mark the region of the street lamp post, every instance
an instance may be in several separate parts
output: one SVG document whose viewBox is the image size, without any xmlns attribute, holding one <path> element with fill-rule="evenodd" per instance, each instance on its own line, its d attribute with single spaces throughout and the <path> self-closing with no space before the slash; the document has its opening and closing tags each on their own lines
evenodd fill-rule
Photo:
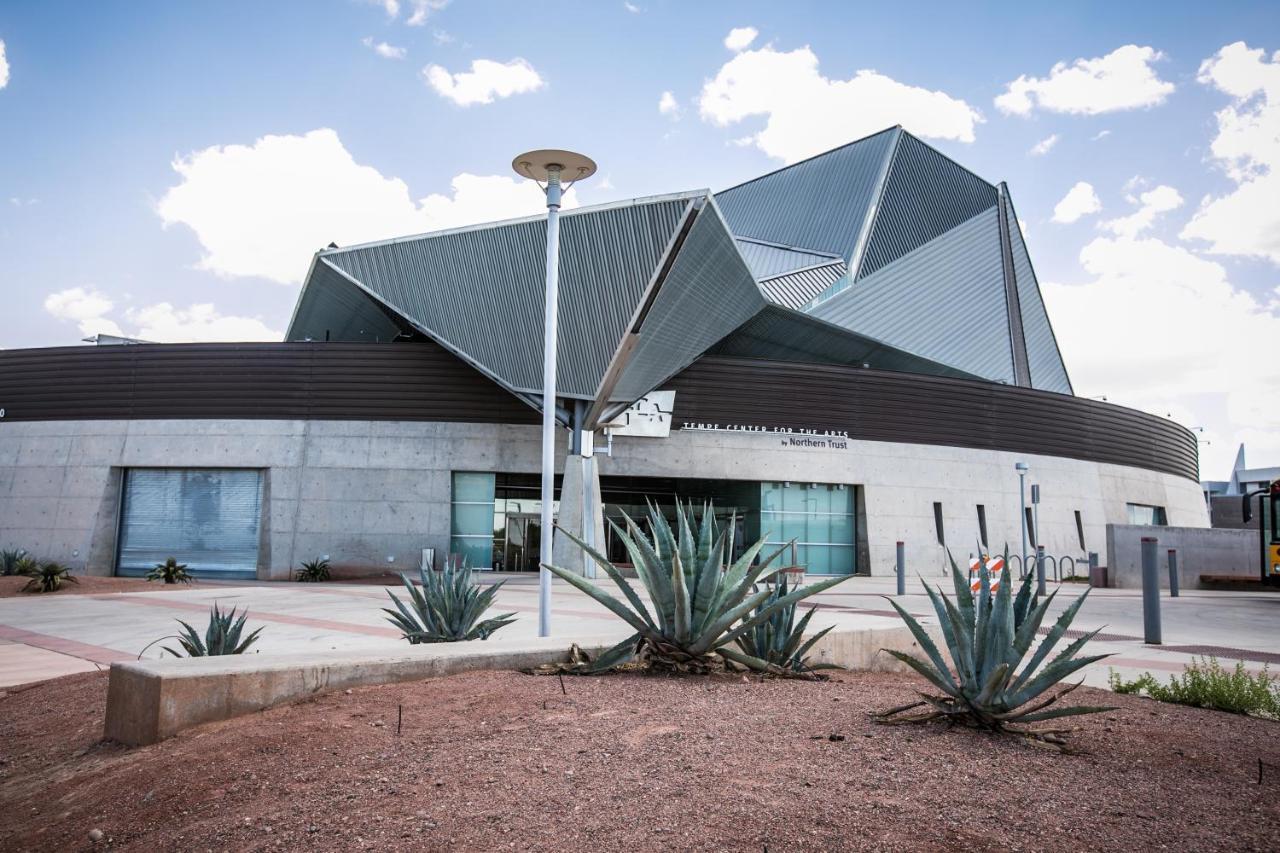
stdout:
<svg viewBox="0 0 1280 853">
<path fill-rule="evenodd" d="M 1025 487 L 1025 478 L 1029 468 L 1025 462 L 1018 461 L 1015 465 L 1015 469 L 1018 473 L 1020 485 L 1020 499 L 1019 512 L 1021 532 L 1020 572 L 1021 576 L 1025 576 L 1027 571 L 1026 565 L 1027 553 L 1027 539 Z"/>
<path fill-rule="evenodd" d="M 539 575 L 539 637 L 550 636 L 551 575 L 546 567 L 552 560 L 554 534 L 552 508 L 554 497 L 554 472 L 558 325 L 558 293 L 559 213 L 564 187 L 562 183 L 566 178 L 570 185 L 595 173 L 596 165 L 590 158 L 571 152 L 559 150 L 533 150 L 517 156 L 511 165 L 517 174 L 538 182 L 545 194 L 548 213 L 547 228 L 544 321 L 541 472 L 541 497 Z"/>
</svg>

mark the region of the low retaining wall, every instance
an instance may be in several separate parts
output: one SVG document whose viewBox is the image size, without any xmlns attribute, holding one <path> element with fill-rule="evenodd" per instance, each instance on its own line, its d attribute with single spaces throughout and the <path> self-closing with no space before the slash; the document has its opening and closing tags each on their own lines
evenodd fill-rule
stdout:
<svg viewBox="0 0 1280 853">
<path fill-rule="evenodd" d="M 1257 530 L 1236 529 L 1169 527 L 1108 524 L 1107 529 L 1107 551 L 1108 585 L 1120 588 L 1142 588 L 1141 540 L 1144 536 L 1157 538 L 1157 556 L 1161 588 L 1168 588 L 1167 554 L 1171 548 L 1177 551 L 1179 586 L 1183 589 L 1201 588 L 1200 575 L 1233 576 L 1258 580 L 1260 554 Z"/>
<path fill-rule="evenodd" d="M 571 639 L 542 638 L 412 646 L 395 653 L 255 655 L 113 663 L 110 672 L 104 737 L 132 746 L 156 743 L 195 725 L 238 717 L 333 689 L 434 678 L 472 670 L 521 670 L 566 660 Z M 846 627 L 829 632 L 811 652 L 819 660 L 858 670 L 897 671 L 906 668 L 880 648 L 914 651 L 917 645 L 905 626 Z M 583 650 L 594 656 L 615 644 L 619 638 L 575 640 Z"/>
</svg>

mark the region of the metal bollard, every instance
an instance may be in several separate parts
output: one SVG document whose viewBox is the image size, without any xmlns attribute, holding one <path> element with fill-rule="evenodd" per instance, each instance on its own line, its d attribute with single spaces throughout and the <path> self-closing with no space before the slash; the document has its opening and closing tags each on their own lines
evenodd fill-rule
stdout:
<svg viewBox="0 0 1280 853">
<path fill-rule="evenodd" d="M 902 541 L 896 542 L 896 563 L 897 585 L 897 596 L 905 595 L 905 547 Z"/>
<path fill-rule="evenodd" d="M 1170 597 L 1179 597 L 1179 586 L 1177 564 L 1177 553 L 1175 549 L 1169 549 L 1167 554 L 1168 560 L 1168 567 L 1170 590 Z"/>
<path fill-rule="evenodd" d="M 1088 552 L 1088 567 L 1089 587 L 1095 587 L 1095 579 L 1098 574 L 1097 570 L 1099 566 L 1099 557 L 1097 552 Z"/>
<path fill-rule="evenodd" d="M 1037 593 L 1042 596 L 1046 594 L 1046 577 L 1044 561 L 1045 560 L 1044 545 L 1036 545 L 1036 569 Z"/>
<path fill-rule="evenodd" d="M 1162 644 L 1158 570 L 1157 563 L 1157 539 L 1153 537 L 1142 537 L 1141 544 L 1144 638 L 1145 643 L 1155 645 Z"/>
</svg>

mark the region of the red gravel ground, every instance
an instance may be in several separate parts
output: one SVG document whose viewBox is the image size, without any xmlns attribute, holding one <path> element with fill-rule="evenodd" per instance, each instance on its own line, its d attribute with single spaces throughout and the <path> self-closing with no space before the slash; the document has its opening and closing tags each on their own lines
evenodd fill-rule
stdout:
<svg viewBox="0 0 1280 853">
<path fill-rule="evenodd" d="M 189 584 L 166 585 L 158 581 L 150 581 L 140 578 L 108 577 L 73 575 L 76 579 L 77 583 L 64 583 L 60 589 L 52 593 L 22 592 L 31 578 L 19 576 L 0 576 L 0 598 L 16 597 L 22 595 L 60 595 L 93 594 L 170 590 L 198 587 L 198 582 L 194 581 Z"/>
<path fill-rule="evenodd" d="M 875 726 L 866 712 L 909 700 L 918 681 L 893 674 L 842 674 L 828 684 L 621 675 L 563 681 L 508 672 L 481 673 L 338 693 L 187 732 L 160 745 L 132 750 L 100 742 L 106 679 L 102 674 L 76 675 L 21 689 L 0 699 L 0 850 L 91 850 L 90 830 L 105 834 L 96 846 L 140 850 L 848 850 L 1147 850 L 1274 850 L 1280 834 L 1280 724 L 1081 689 L 1084 702 L 1110 700 L 1121 709 L 1084 720 L 1073 741 L 1085 754 L 1064 755 L 1019 741 L 959 729 Z M 403 730 L 397 735 L 397 705 L 403 705 Z"/>
</svg>

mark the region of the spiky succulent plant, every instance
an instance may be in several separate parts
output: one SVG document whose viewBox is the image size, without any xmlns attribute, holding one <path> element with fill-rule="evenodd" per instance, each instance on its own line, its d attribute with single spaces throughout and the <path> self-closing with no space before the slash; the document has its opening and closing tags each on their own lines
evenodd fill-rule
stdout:
<svg viewBox="0 0 1280 853">
<path fill-rule="evenodd" d="M 1008 731 L 1062 747 L 1064 729 L 1032 730 L 1014 726 L 1111 709 L 1103 706 L 1050 707 L 1079 686 L 1075 683 L 1055 692 L 1053 688 L 1073 673 L 1109 655 L 1074 657 L 1097 632 L 1092 630 L 1072 642 L 1043 667 L 1044 662 L 1068 630 L 1088 592 L 1067 607 L 1024 664 L 1057 591 L 1034 604 L 1027 579 L 1015 602 L 1006 562 L 997 594 L 991 595 L 991 576 L 985 564 L 979 569 L 980 585 L 976 600 L 967 579 L 951 559 L 956 601 L 922 582 L 934 606 L 951 661 L 950 667 L 925 629 L 895 601 L 889 599 L 928 657 L 926 661 L 896 650 L 883 650 L 908 665 L 944 694 L 940 697 L 921 694 L 922 700 L 877 714 L 880 722 L 918 722 L 940 719 L 995 731 Z M 1020 621 L 1015 617 L 1020 609 L 1024 615 Z M 924 712 L 906 714 L 920 707 Z"/>
<path fill-rule="evenodd" d="M 792 603 L 774 611 L 762 622 L 735 640 L 738 648 L 722 647 L 719 654 L 736 663 L 779 675 L 815 679 L 824 677 L 816 671 L 826 669 L 840 669 L 839 665 L 810 660 L 806 656 L 816 643 L 836 626 L 829 626 L 805 640 L 805 632 L 817 607 L 811 607 L 797 623 L 795 619 L 796 605 Z M 756 612 L 766 609 L 779 599 L 789 594 L 789 581 L 786 573 L 782 573 L 780 580 L 769 586 L 770 594 L 757 608 Z"/>
<path fill-rule="evenodd" d="M 25 556 L 20 562 L 20 572 L 30 577 L 23 590 L 43 593 L 56 592 L 65 582 L 78 583 L 77 579 L 72 576 L 69 568 L 55 561 L 48 561 L 40 562 Z"/>
<path fill-rule="evenodd" d="M 696 514 L 677 500 L 678 539 L 666 517 L 652 504 L 649 509 L 651 539 L 625 514 L 626 530 L 611 520 L 611 526 L 626 549 L 640 581 L 650 597 L 652 612 L 618 569 L 607 558 L 565 530 L 565 535 L 583 549 L 604 571 L 627 599 L 629 606 L 590 581 L 562 567 L 546 565 L 550 571 L 596 600 L 636 629 L 634 634 L 596 659 L 588 671 L 605 671 L 639 656 L 652 667 L 684 672 L 704 673 L 720 663 L 716 653 L 757 670 L 768 671 L 757 661 L 726 648 L 786 607 L 844 581 L 846 576 L 833 577 L 771 599 L 773 589 L 758 589 L 755 585 L 776 575 L 780 568 L 770 568 L 786 545 L 753 566 L 765 543 L 765 538 L 750 546 L 738 560 L 725 567 L 726 542 L 733 525 L 718 533 L 713 508 L 706 504 L 696 534 L 689 520 Z"/>
<path fill-rule="evenodd" d="M 209 622 L 203 637 L 189 624 L 182 620 L 177 620 L 184 630 L 174 636 L 183 652 L 165 646 L 163 650 L 176 657 L 194 657 L 242 654 L 255 643 L 262 628 L 257 628 L 242 639 L 243 630 L 248 614 L 247 610 L 236 619 L 237 610 L 233 607 L 230 612 L 221 612 L 216 603 L 212 607 Z"/>
<path fill-rule="evenodd" d="M 390 622 L 398 627 L 411 644 L 484 640 L 502 627 L 515 621 L 513 612 L 482 620 L 481 616 L 491 605 L 498 590 L 506 581 L 499 582 L 483 589 L 474 581 L 470 569 L 464 564 L 448 565 L 440 572 L 420 567 L 420 585 L 414 585 L 407 573 L 400 575 L 410 598 L 407 604 L 388 591 L 396 609 L 384 608 Z"/>
<path fill-rule="evenodd" d="M 4 550 L 0 550 L 0 575 L 6 576 L 23 574 L 20 568 L 21 561 L 27 557 L 27 552 L 22 549 L 8 549 Z"/>
<path fill-rule="evenodd" d="M 180 583 L 188 584 L 193 580 L 187 571 L 187 565 L 179 563 L 172 557 L 168 557 L 164 563 L 157 563 L 147 574 L 145 578 L 149 581 L 161 580 L 168 585 L 172 585 Z"/>
<path fill-rule="evenodd" d="M 301 582 L 324 582 L 330 580 L 330 574 L 329 561 L 324 558 L 318 558 L 310 561 L 303 561 L 300 569 L 295 572 L 295 580 Z"/>
</svg>

